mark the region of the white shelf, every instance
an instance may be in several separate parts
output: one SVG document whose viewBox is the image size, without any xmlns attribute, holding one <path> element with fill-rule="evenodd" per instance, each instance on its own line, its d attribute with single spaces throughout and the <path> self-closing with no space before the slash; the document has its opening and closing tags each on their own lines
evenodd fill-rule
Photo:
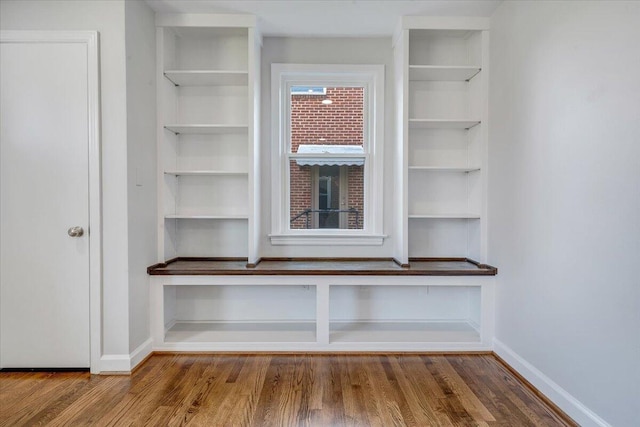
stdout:
<svg viewBox="0 0 640 427">
<path fill-rule="evenodd" d="M 201 220 L 199 219 L 206 220 L 244 220 L 248 219 L 248 215 L 244 214 L 240 215 L 232 215 L 234 214 L 226 215 L 198 215 L 176 214 L 170 215 L 165 215 L 165 219 L 192 219 Z"/>
<path fill-rule="evenodd" d="M 176 134 L 229 134 L 247 132 L 249 127 L 246 125 L 237 125 L 215 124 L 172 124 L 170 125 L 165 125 L 164 128 Z"/>
<path fill-rule="evenodd" d="M 248 176 L 248 172 L 230 171 L 198 170 L 200 171 L 188 170 L 181 171 L 175 170 L 177 171 L 167 171 L 163 172 L 167 175 L 184 176 L 244 176 Z"/>
<path fill-rule="evenodd" d="M 311 322 L 176 322 L 165 334 L 165 343 L 242 343 L 305 342 L 316 342 L 316 323 Z"/>
<path fill-rule="evenodd" d="M 482 217 L 478 214 L 468 213 L 451 213 L 437 214 L 408 214 L 409 219 L 479 219 Z"/>
<path fill-rule="evenodd" d="M 461 321 L 431 322 L 427 321 L 417 321 L 413 322 L 330 322 L 330 343 L 358 343 L 362 342 L 375 343 L 400 343 L 404 342 L 421 343 L 457 343 L 480 342 L 480 334 L 469 322 Z"/>
<path fill-rule="evenodd" d="M 482 71 L 480 66 L 444 66 L 422 65 L 409 65 L 409 81 L 468 81 Z"/>
<path fill-rule="evenodd" d="M 206 70 L 165 70 L 164 76 L 177 86 L 243 86 L 248 84 L 248 71 Z"/>
<path fill-rule="evenodd" d="M 469 129 L 481 123 L 479 120 L 469 120 L 447 119 L 409 119 L 409 127 L 416 129 L 422 128 L 427 129 Z"/>
<path fill-rule="evenodd" d="M 437 172 L 458 172 L 465 173 L 479 171 L 482 169 L 479 166 L 475 167 L 449 167 L 427 166 L 409 166 L 408 169 L 414 171 Z"/>
</svg>

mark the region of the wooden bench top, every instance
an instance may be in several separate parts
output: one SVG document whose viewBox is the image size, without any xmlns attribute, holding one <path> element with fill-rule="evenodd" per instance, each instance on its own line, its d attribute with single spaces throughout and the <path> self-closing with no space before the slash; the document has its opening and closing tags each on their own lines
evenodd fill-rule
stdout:
<svg viewBox="0 0 640 427">
<path fill-rule="evenodd" d="M 380 258 L 341 258 L 337 259 L 323 258 L 266 258 L 261 260 L 255 265 L 247 265 L 247 259 L 235 258 L 188 258 L 180 257 L 148 267 L 147 271 L 149 275 L 303 275 L 343 275 L 366 276 L 492 276 L 497 274 L 497 268 L 476 262 L 466 258 L 411 258 L 408 266 L 402 266 L 392 259 Z"/>
</svg>

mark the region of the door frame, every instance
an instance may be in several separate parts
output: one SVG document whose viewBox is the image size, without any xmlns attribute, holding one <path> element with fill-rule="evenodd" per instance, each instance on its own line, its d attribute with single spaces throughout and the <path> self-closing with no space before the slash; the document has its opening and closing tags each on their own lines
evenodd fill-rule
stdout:
<svg viewBox="0 0 640 427">
<path fill-rule="evenodd" d="M 85 44 L 87 51 L 87 116 L 88 155 L 89 229 L 87 233 L 89 241 L 89 275 L 90 369 L 91 373 L 100 373 L 100 362 L 102 350 L 102 256 L 101 155 L 100 132 L 99 53 L 99 35 L 97 31 L 24 31 L 2 30 L 0 34 L 0 43 L 74 43 Z"/>
</svg>

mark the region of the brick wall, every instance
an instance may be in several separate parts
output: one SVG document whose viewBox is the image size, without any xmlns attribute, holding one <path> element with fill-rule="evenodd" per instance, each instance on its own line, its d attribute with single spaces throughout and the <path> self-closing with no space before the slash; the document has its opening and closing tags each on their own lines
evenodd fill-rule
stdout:
<svg viewBox="0 0 640 427">
<path fill-rule="evenodd" d="M 363 88 L 346 88 L 327 88 L 326 95 L 291 95 L 291 136 L 292 152 L 296 153 L 300 144 L 321 145 L 363 145 Z M 311 194 L 311 166 L 299 166 L 293 160 L 290 165 L 290 210 L 292 219 L 301 212 L 312 207 Z M 348 166 L 348 208 L 354 208 L 360 211 L 359 228 L 363 228 L 363 166 Z M 297 229 L 306 228 L 305 215 L 291 223 L 291 228 Z M 356 228 L 355 215 L 349 214 L 348 229 Z M 323 99 L 331 99 L 333 103 L 328 105 L 322 104 Z"/>
</svg>

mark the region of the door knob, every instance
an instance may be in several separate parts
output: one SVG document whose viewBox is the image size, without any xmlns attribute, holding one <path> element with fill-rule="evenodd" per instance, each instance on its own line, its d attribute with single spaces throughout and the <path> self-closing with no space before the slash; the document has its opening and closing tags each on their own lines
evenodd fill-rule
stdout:
<svg viewBox="0 0 640 427">
<path fill-rule="evenodd" d="M 71 237 L 81 237 L 84 233 L 84 232 L 83 228 L 79 226 L 75 226 L 68 229 L 68 235 Z"/>
</svg>

